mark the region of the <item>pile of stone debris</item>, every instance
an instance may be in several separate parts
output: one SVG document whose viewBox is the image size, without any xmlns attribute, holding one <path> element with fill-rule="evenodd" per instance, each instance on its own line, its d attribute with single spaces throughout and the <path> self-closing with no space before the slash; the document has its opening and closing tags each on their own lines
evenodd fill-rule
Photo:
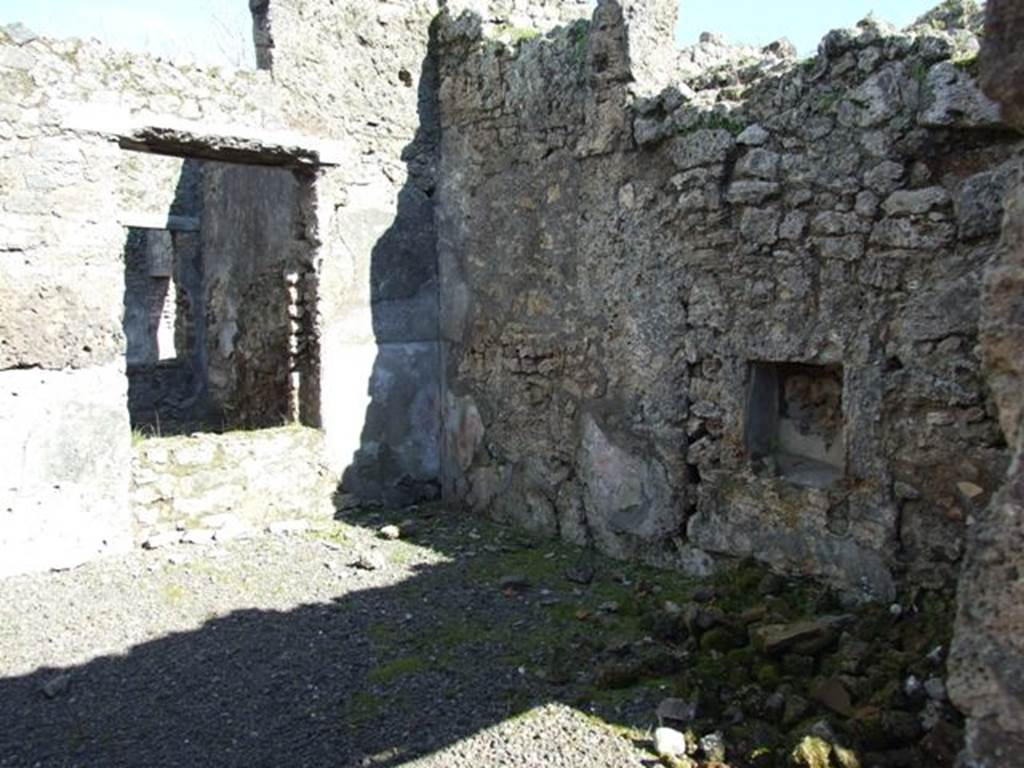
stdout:
<svg viewBox="0 0 1024 768">
<path fill-rule="evenodd" d="M 596 687 L 608 689 L 627 688 L 646 678 L 671 679 L 672 695 L 658 706 L 653 748 L 665 765 L 683 768 L 718 768 L 752 766 L 759 768 L 899 768 L 953 766 L 963 738 L 963 720 L 947 699 L 944 670 L 953 595 L 933 591 L 908 593 L 892 605 L 845 606 L 836 594 L 819 586 L 785 580 L 751 565 L 740 568 L 711 588 L 698 588 L 691 601 L 682 606 L 668 602 L 643 618 L 658 647 L 671 649 L 670 659 L 661 651 L 625 659 L 610 657 L 597 669 Z"/>
</svg>

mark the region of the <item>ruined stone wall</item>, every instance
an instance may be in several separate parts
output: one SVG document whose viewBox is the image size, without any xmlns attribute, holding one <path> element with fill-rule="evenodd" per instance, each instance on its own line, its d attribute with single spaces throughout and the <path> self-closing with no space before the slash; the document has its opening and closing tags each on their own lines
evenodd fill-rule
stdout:
<svg viewBox="0 0 1024 768">
<path fill-rule="evenodd" d="M 263 125 L 269 79 L 264 73 L 227 77 L 224 72 L 176 68 L 166 62 L 111 52 L 94 43 L 46 41 L 0 31 L 0 354 L 0 393 L 5 475 L 1 490 L 0 573 L 81 562 L 99 552 L 129 546 L 132 537 L 128 508 L 129 438 L 122 319 L 124 281 L 125 211 L 147 207 L 142 198 L 174 201 L 176 176 L 132 163 L 103 130 L 101 121 L 119 122 L 132 113 L 170 113 L 221 122 L 243 115 Z"/>
<path fill-rule="evenodd" d="M 91 557 L 96 551 L 123 546 L 131 539 L 126 505 L 128 436 L 124 384 L 124 335 L 121 323 L 125 227 L 177 233 L 195 224 L 181 207 L 182 163 L 122 150 L 121 146 L 203 159 L 308 168 L 293 239 L 309 246 L 301 274 L 275 275 L 286 319 L 275 309 L 264 319 L 249 298 L 241 302 L 249 329 L 281 319 L 288 361 L 274 361 L 270 399 L 280 400 L 286 379 L 292 412 L 325 430 L 332 472 L 359 465 L 351 483 L 370 496 L 409 499 L 437 492 L 439 422 L 436 270 L 432 201 L 436 136 L 435 79 L 428 54 L 433 3 L 323 4 L 284 0 L 256 5 L 262 64 L 269 65 L 268 44 L 274 44 L 274 74 L 202 69 L 105 49 L 94 42 L 40 40 L 20 31 L 0 34 L 3 252 L 0 371 L 6 399 L 24 388 L 20 369 L 35 367 L 61 381 L 50 388 L 56 402 L 33 396 L 33 416 L 3 424 L 12 458 L 30 456 L 4 491 L 3 508 L 17 520 L 4 528 L 1 550 L 19 549 L 25 557 L 3 563 L 14 571 Z M 33 439 L 79 455 L 110 458 L 102 469 L 62 460 L 60 470 L 25 448 Z M 85 430 L 43 429 L 48 413 L 90 407 L 87 421 L 102 421 L 102 438 Z M 239 357 L 218 369 L 255 399 L 265 372 L 241 369 Z M 151 406 L 166 382 L 150 376 L 140 391 Z M 245 357 L 259 358 L 272 347 L 269 330 Z M 238 423 L 267 423 L 268 414 L 248 407 Z M 321 338 L 302 338 L 308 329 L 325 332 L 319 360 L 307 349 Z M 77 488 L 85 513 L 60 500 Z M 197 337 L 197 356 L 217 345 Z M 222 198 L 208 201 L 218 210 L 231 209 Z M 295 376 L 306 380 L 296 397 Z"/>
<path fill-rule="evenodd" d="M 970 526 L 958 595 L 958 611 L 950 662 L 950 695 L 968 718 L 962 765 L 971 768 L 1024 765 L 1024 590 L 1021 572 L 1024 549 L 1024 431 L 1021 427 L 1021 415 L 1024 411 L 1024 184 L 1024 164 L 1019 163 L 1007 186 L 1001 245 L 987 272 L 984 283 L 981 340 L 986 373 L 998 406 L 1001 424 L 1014 456 L 1003 486 L 984 509 L 978 510 Z M 983 87 L 1002 103 L 1006 120 L 1024 132 L 1024 7 L 1008 0 L 990 0 L 986 10 L 986 24 L 981 58 Z"/>
<path fill-rule="evenodd" d="M 606 1 L 591 20 L 506 46 L 485 38 L 470 18 L 444 26 L 441 92 L 443 137 L 438 219 L 446 393 L 445 492 L 473 509 L 614 553 L 701 571 L 711 566 L 706 553 L 754 556 L 780 569 L 816 574 L 874 595 L 891 595 L 894 577 L 906 572 L 931 585 L 949 584 L 961 556 L 966 519 L 984 506 L 1005 468 L 1006 449 L 982 373 L 978 342 L 981 273 L 996 248 L 1004 188 L 1021 145 L 974 83 L 970 62 L 978 43 L 969 31 L 945 32 L 939 22 L 905 34 L 874 22 L 826 36 L 817 58 L 798 64 L 777 47 L 752 64 L 712 67 L 653 98 L 635 99 L 631 41 L 656 29 Z M 760 403 L 779 403 L 767 423 L 803 425 L 798 446 L 841 434 L 842 450 L 791 456 L 775 447 L 760 461 L 749 440 Z M 757 397 L 753 371 L 771 370 L 776 381 L 794 364 L 819 372 L 766 399 Z M 838 398 L 826 394 L 837 375 L 843 384 Z"/>
<path fill-rule="evenodd" d="M 135 541 L 153 548 L 183 540 L 198 544 L 252 535 L 272 524 L 299 521 L 331 520 L 335 512 L 333 500 L 338 481 L 325 464 L 324 435 L 316 429 L 291 426 L 283 428 L 225 434 L 198 434 L 159 440 L 144 440 L 133 446 L 131 497 L 132 514 L 137 524 Z"/>
<path fill-rule="evenodd" d="M 202 227 L 204 318 L 206 333 L 206 370 L 210 402 L 226 428 L 259 428 L 277 426 L 298 420 L 298 401 L 305 361 L 314 332 L 308 323 L 307 296 L 315 284 L 314 266 L 299 196 L 310 187 L 288 170 L 208 163 L 204 169 Z"/>
<path fill-rule="evenodd" d="M 317 228 L 310 234 L 319 244 L 319 294 L 316 317 L 320 348 L 320 385 L 324 394 L 320 417 L 336 467 L 346 469 L 345 488 L 363 496 L 405 502 L 436 494 L 438 470 L 439 400 L 436 255 L 432 204 L 437 137 L 435 96 L 436 78 L 430 42 L 433 1 L 326 4 L 309 0 L 279 0 L 256 10 L 264 48 L 261 65 L 272 65 L 276 84 L 289 93 L 288 118 L 314 132 L 344 140 L 353 160 L 323 173 L 316 182 Z"/>
</svg>

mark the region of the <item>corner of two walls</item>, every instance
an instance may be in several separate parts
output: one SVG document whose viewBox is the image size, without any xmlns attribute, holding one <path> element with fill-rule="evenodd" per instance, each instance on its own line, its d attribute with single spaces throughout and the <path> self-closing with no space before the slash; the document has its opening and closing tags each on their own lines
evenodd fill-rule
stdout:
<svg viewBox="0 0 1024 768">
<path fill-rule="evenodd" d="M 320 424 L 326 435 L 330 464 L 342 477 L 342 489 L 359 497 L 401 504 L 438 496 L 440 404 L 438 321 L 438 286 L 433 204 L 438 138 L 436 62 L 430 34 L 437 4 L 423 0 L 400 4 L 350 3 L 329 5 L 311 0 L 277 0 L 254 5 L 262 65 L 271 64 L 276 85 L 290 95 L 284 107 L 292 123 L 343 144 L 345 157 L 337 167 L 322 169 L 314 182 L 312 207 L 318 289 L 316 315 L 319 349 Z"/>
</svg>

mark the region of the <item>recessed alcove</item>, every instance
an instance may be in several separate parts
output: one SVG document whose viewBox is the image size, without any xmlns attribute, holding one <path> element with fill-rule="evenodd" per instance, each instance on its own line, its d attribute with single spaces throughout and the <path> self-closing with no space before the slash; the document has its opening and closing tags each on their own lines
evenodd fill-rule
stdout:
<svg viewBox="0 0 1024 768">
<path fill-rule="evenodd" d="M 827 488 L 843 476 L 846 462 L 843 408 L 843 368 L 838 365 L 814 365 L 801 363 L 756 361 L 751 363 L 746 415 L 746 438 L 749 455 L 758 470 L 787 480 L 801 486 Z"/>
</svg>

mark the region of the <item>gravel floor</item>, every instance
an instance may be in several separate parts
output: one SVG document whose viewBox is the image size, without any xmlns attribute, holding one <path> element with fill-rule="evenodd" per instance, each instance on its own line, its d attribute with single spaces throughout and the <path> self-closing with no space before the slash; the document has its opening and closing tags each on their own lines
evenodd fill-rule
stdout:
<svg viewBox="0 0 1024 768">
<path fill-rule="evenodd" d="M 559 574 L 574 553 L 554 545 L 533 547 L 498 529 L 433 508 L 405 525 L 411 540 L 384 541 L 375 532 L 393 517 L 361 517 L 357 524 L 286 537 L 266 537 L 206 547 L 181 546 L 101 561 L 69 572 L 23 576 L 0 581 L 0 766 L 587 766 L 652 766 L 653 758 L 638 740 L 638 716 L 627 712 L 613 726 L 593 716 L 576 683 L 590 671 L 570 657 L 560 657 L 555 675 L 542 672 L 554 606 L 586 599 L 585 589 L 557 577 L 521 585 L 501 574 L 524 551 Z M 653 713 L 657 690 L 635 700 L 636 712 Z M 374 571 L 353 565 L 366 553 L 380 561 Z"/>
</svg>

